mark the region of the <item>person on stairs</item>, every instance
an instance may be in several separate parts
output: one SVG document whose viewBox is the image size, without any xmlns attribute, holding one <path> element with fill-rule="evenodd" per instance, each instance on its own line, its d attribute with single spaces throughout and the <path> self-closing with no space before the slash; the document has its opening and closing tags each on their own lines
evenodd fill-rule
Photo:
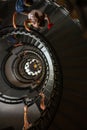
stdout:
<svg viewBox="0 0 87 130">
<path fill-rule="evenodd" d="M 24 21 L 24 24 L 27 30 L 30 30 L 28 29 L 27 28 L 26 23 L 30 23 L 27 25 L 31 25 L 37 28 L 37 26 L 38 26 L 39 29 L 40 27 L 40 25 L 37 25 L 36 24 L 36 23 L 39 24 L 36 22 L 35 24 L 33 21 L 35 19 L 37 19 L 42 22 L 40 22 L 42 27 L 42 23 L 44 23 L 44 20 L 47 20 L 49 24 L 48 27 L 49 28 L 52 26 L 49 22 L 49 20 L 47 16 L 48 15 L 44 15 L 42 16 L 42 14 L 44 14 L 39 11 L 37 11 L 37 13 L 33 13 L 36 11 L 32 11 L 32 9 L 30 9 L 32 5 L 33 6 L 35 2 L 35 0 L 17 0 L 16 3 L 15 8 L 16 10 L 13 15 L 13 27 L 16 29 L 17 28 L 16 23 L 16 17 L 17 13 L 25 15 L 28 17 L 28 21 L 27 19 L 25 23 Z M 33 16 L 33 20 L 32 19 L 29 19 L 32 14 Z M 41 17 L 42 17 L 45 16 L 44 19 L 43 21 Z M 40 0 L 37 1 L 40 2 Z M 36 16 L 37 15 L 39 16 Z M 40 19 L 41 18 L 41 21 Z"/>
<path fill-rule="evenodd" d="M 29 31 L 33 28 L 32 27 L 36 29 L 43 29 L 41 28 L 45 27 L 46 22 L 47 20 L 47 26 L 49 30 L 53 25 L 53 22 L 52 24 L 48 16 L 46 16 L 48 15 L 44 13 L 39 10 L 32 10 L 32 11 L 28 13 L 28 19 L 24 21 L 24 25 L 26 30 Z"/>
</svg>

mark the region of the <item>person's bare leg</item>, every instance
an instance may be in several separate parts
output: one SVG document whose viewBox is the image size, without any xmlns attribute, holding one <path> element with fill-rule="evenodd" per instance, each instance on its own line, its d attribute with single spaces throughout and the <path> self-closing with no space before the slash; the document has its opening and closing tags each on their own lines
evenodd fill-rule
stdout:
<svg viewBox="0 0 87 130">
<path fill-rule="evenodd" d="M 28 112 L 28 106 L 26 104 L 24 107 L 24 123 L 23 130 L 26 130 L 32 126 L 32 124 L 28 122 L 27 116 Z"/>
<path fill-rule="evenodd" d="M 40 107 L 43 111 L 44 110 L 46 109 L 45 102 L 45 96 L 43 92 L 40 92 L 39 94 L 41 97 Z"/>
</svg>

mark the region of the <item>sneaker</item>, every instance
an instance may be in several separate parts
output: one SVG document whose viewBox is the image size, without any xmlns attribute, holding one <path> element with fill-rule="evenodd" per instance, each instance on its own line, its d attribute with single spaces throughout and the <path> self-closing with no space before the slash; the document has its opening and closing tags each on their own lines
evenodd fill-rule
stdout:
<svg viewBox="0 0 87 130">
<path fill-rule="evenodd" d="M 79 26 L 81 26 L 80 23 L 79 19 L 73 19 L 74 23 L 75 23 Z"/>
<path fill-rule="evenodd" d="M 18 47 L 24 45 L 21 43 L 18 43 L 14 44 L 14 47 Z"/>
<path fill-rule="evenodd" d="M 55 0 L 44 0 L 49 4 L 52 4 L 57 1 Z"/>
</svg>

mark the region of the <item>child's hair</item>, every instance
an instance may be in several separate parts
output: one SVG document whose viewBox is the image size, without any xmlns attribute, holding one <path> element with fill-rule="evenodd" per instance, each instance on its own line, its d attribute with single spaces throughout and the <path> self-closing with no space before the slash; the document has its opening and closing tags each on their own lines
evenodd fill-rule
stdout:
<svg viewBox="0 0 87 130">
<path fill-rule="evenodd" d="M 44 27 L 45 25 L 45 20 L 44 19 L 45 17 L 44 12 L 42 16 L 41 15 L 40 17 L 36 11 L 35 16 L 38 20 L 38 22 L 40 27 Z"/>
<path fill-rule="evenodd" d="M 33 4 L 33 0 L 24 0 L 25 4 L 28 5 L 32 5 Z"/>
</svg>

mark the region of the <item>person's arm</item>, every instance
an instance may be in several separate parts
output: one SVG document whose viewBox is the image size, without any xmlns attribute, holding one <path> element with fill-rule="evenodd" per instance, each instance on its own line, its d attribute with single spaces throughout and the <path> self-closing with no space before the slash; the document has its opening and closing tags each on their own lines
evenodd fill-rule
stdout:
<svg viewBox="0 0 87 130">
<path fill-rule="evenodd" d="M 20 14 L 28 16 L 27 15 L 29 14 L 26 12 L 20 12 Z"/>
<path fill-rule="evenodd" d="M 12 19 L 13 23 L 13 27 L 16 29 L 17 28 L 16 24 L 16 20 L 17 12 L 14 12 L 13 17 L 13 21 Z M 28 14 L 29 13 L 23 12 L 19 13 L 27 16 Z"/>
<path fill-rule="evenodd" d="M 45 14 L 45 19 L 49 25 L 51 23 L 49 17 L 48 18 L 47 14 Z"/>
<path fill-rule="evenodd" d="M 13 23 L 13 27 L 16 29 L 17 28 L 16 23 L 16 18 L 17 12 L 14 12 L 12 21 Z"/>
<path fill-rule="evenodd" d="M 24 22 L 24 26 L 27 31 L 30 31 L 30 29 L 28 25 L 30 23 L 29 20 L 25 20 Z"/>
<path fill-rule="evenodd" d="M 41 97 L 40 107 L 43 111 L 44 110 L 46 109 L 45 102 L 45 96 L 43 92 L 40 92 L 39 94 Z"/>
<path fill-rule="evenodd" d="M 48 25 L 48 29 L 50 29 L 53 25 L 53 23 L 51 23 L 50 19 L 47 15 L 46 13 L 45 15 L 45 20 L 47 21 Z"/>
</svg>

